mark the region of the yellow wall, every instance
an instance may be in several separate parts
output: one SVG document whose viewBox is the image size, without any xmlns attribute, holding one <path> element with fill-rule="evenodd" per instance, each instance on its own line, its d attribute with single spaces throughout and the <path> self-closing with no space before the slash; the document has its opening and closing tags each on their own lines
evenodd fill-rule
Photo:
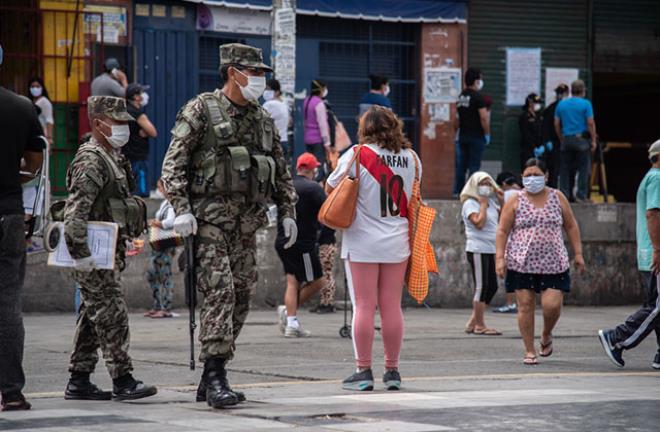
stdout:
<svg viewBox="0 0 660 432">
<path fill-rule="evenodd" d="M 82 11 L 78 16 L 78 24 L 75 39 L 73 33 L 76 14 L 51 11 L 44 11 L 42 15 L 44 67 L 44 79 L 52 101 L 59 102 L 75 103 L 79 101 L 79 82 L 90 80 L 86 75 L 85 60 L 72 59 L 70 75 L 67 79 L 67 52 L 73 44 L 73 56 L 85 56 L 85 41 L 83 16 Z M 40 10 L 75 11 L 76 0 L 41 0 Z M 84 2 L 80 1 L 81 11 Z M 48 56 L 57 56 L 56 58 Z"/>
</svg>

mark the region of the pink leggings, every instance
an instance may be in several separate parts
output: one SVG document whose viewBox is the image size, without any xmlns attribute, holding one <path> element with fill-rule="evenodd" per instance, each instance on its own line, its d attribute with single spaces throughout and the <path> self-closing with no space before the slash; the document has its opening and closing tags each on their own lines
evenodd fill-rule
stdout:
<svg viewBox="0 0 660 432">
<path fill-rule="evenodd" d="M 404 280 L 407 264 L 407 260 L 401 263 L 392 264 L 388 263 L 365 263 L 349 262 L 352 284 L 350 288 L 354 311 L 352 330 L 357 367 L 362 368 L 370 368 L 372 363 L 372 348 L 374 336 L 374 318 L 377 305 L 381 316 L 381 330 L 384 346 L 386 368 L 397 368 L 403 339 L 403 316 L 401 308 L 401 302 Z"/>
</svg>

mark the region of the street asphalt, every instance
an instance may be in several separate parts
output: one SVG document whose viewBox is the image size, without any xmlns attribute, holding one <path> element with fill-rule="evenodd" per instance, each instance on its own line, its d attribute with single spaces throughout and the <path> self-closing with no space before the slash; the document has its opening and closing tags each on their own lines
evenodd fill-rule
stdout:
<svg viewBox="0 0 660 432">
<path fill-rule="evenodd" d="M 194 392 L 201 370 L 189 371 L 187 312 L 173 319 L 148 319 L 139 314 L 130 315 L 132 353 L 136 378 L 159 387 L 158 396 L 130 403 L 63 401 L 63 390 L 68 378 L 67 364 L 75 323 L 74 315 L 26 315 L 25 368 L 28 382 L 25 391 L 34 408 L 29 412 L 0 413 L 0 430 L 52 432 L 107 431 L 266 431 L 285 430 L 308 431 L 513 431 L 534 429 L 544 431 L 660 431 L 660 372 L 650 368 L 657 347 L 654 333 L 636 349 L 625 353 L 626 367 L 619 370 L 604 354 L 596 336 L 597 329 L 614 326 L 634 310 L 633 306 L 605 308 L 565 308 L 554 335 L 555 353 L 537 366 L 522 365 L 523 351 L 515 316 L 487 313 L 487 324 L 504 332 L 503 336 L 473 336 L 462 331 L 470 311 L 453 309 L 405 309 L 406 332 L 400 367 L 404 388 L 398 392 L 385 392 L 380 381 L 383 365 L 382 342 L 378 333 L 374 345 L 374 374 L 377 381 L 375 391 L 360 394 L 341 390 L 341 380 L 354 371 L 352 341 L 339 336 L 344 314 L 316 315 L 303 310 L 299 315 L 304 326 L 314 333 L 309 339 L 284 339 L 277 330 L 275 310 L 253 311 L 240 338 L 235 359 L 229 365 L 231 385 L 245 392 L 249 401 L 231 409 L 213 410 L 204 403 L 194 403 Z M 112 384 L 102 363 L 91 379 L 106 390 Z M 537 331 L 541 325 L 541 316 L 537 312 Z"/>
</svg>

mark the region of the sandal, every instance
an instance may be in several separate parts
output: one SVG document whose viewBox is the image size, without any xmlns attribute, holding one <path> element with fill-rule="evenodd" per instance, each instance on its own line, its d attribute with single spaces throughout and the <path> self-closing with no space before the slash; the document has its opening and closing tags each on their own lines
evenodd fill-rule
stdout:
<svg viewBox="0 0 660 432">
<path fill-rule="evenodd" d="M 537 356 L 536 358 L 535 354 L 534 356 L 525 356 L 523 360 L 523 364 L 528 366 L 532 366 L 540 364 L 538 362 Z"/>
<path fill-rule="evenodd" d="M 496 336 L 501 335 L 503 334 L 499 331 L 495 329 L 491 328 L 484 328 L 479 330 L 475 329 L 473 334 L 477 335 Z"/>
<path fill-rule="evenodd" d="M 542 341 L 540 344 L 539 356 L 544 357 L 548 357 L 552 355 L 553 351 L 553 339 L 550 339 L 549 341 L 544 344 Z M 544 350 L 548 349 L 549 347 L 550 349 L 547 353 L 543 353 Z"/>
<path fill-rule="evenodd" d="M 464 331 L 465 331 L 466 334 L 472 334 L 476 331 L 475 330 L 474 326 L 470 327 L 471 326 L 466 326 Z"/>
</svg>

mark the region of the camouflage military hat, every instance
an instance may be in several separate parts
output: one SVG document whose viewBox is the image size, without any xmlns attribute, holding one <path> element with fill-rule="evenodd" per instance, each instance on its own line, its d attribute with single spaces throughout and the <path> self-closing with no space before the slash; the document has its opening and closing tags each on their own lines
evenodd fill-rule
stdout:
<svg viewBox="0 0 660 432">
<path fill-rule="evenodd" d="M 88 114 L 90 118 L 98 116 L 105 116 L 118 121 L 131 121 L 135 119 L 127 112 L 125 99 L 116 97 L 104 96 L 92 96 L 87 99 L 88 109 Z"/>
<path fill-rule="evenodd" d="M 246 45 L 237 43 L 223 44 L 219 47 L 220 53 L 220 66 L 227 65 L 239 65 L 249 67 L 262 69 L 268 72 L 272 72 L 272 68 L 264 63 L 261 49 Z"/>
</svg>

